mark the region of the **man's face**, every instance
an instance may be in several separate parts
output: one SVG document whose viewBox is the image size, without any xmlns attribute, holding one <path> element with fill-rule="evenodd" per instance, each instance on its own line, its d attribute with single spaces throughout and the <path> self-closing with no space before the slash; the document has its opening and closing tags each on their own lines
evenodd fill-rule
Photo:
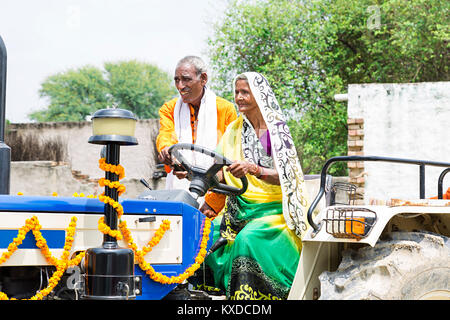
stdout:
<svg viewBox="0 0 450 320">
<path fill-rule="evenodd" d="M 197 76 L 196 70 L 194 66 L 190 64 L 181 64 L 175 71 L 175 75 L 174 77 L 175 85 L 181 96 L 184 103 L 189 103 L 195 106 L 199 106 L 203 95 L 203 89 L 207 81 L 207 76 L 205 72 Z"/>
</svg>

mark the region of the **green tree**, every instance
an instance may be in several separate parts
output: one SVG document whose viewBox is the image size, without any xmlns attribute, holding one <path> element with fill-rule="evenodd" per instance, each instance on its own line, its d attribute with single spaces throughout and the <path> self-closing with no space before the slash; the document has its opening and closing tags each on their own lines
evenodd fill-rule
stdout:
<svg viewBox="0 0 450 320">
<path fill-rule="evenodd" d="M 40 91 L 40 96 L 48 99 L 49 104 L 46 109 L 33 112 L 28 115 L 31 120 L 35 120 L 40 122 L 57 121 L 80 121 L 85 120 L 85 117 L 92 114 L 96 110 L 108 106 L 107 83 L 103 76 L 102 71 L 92 66 L 85 66 L 76 70 L 69 70 L 65 72 L 50 76 L 42 83 Z"/>
<path fill-rule="evenodd" d="M 318 173 L 326 159 L 333 156 L 347 154 L 346 104 L 334 101 L 334 94 L 346 92 L 349 83 L 438 81 L 449 80 L 449 3 L 436 0 L 387 0 L 383 1 L 363 0 L 257 0 L 244 2 L 235 0 L 230 2 L 222 20 L 214 26 L 214 32 L 208 43 L 209 54 L 213 70 L 217 76 L 213 81 L 214 90 L 232 100 L 231 81 L 237 73 L 248 71 L 256 71 L 266 75 L 289 119 L 289 125 L 294 138 L 301 163 L 305 173 Z M 332 166 L 331 174 L 346 174 L 345 164 Z"/>
<path fill-rule="evenodd" d="M 129 62 L 109 63 L 105 63 L 106 77 L 108 80 L 108 89 L 112 97 L 113 103 L 121 107 L 132 111 L 141 118 L 159 118 L 158 110 L 166 100 L 172 98 L 176 93 L 172 78 L 166 73 L 162 71 L 157 67 L 153 65 L 134 61 Z"/>
<path fill-rule="evenodd" d="M 408 1 L 398 0 L 373 1 L 367 0 L 353 1 L 335 0 L 322 0 L 315 3 L 311 8 L 321 13 L 313 26 L 314 35 L 317 39 L 315 49 L 316 55 L 315 59 L 320 59 L 322 67 L 330 74 L 335 74 L 345 81 L 345 84 L 363 82 L 412 82 L 449 80 L 449 50 L 450 26 L 448 22 L 450 18 L 450 5 L 448 1 L 431 0 L 412 0 Z"/>
<path fill-rule="evenodd" d="M 40 122 L 51 121 L 82 121 L 97 110 L 114 105 L 120 108 L 131 110 L 138 118 L 158 118 L 158 108 L 168 99 L 174 96 L 176 92 L 171 82 L 169 75 L 153 65 L 131 60 L 133 61 L 122 61 L 115 63 L 104 63 L 104 70 L 91 66 L 84 66 L 80 68 L 59 73 L 48 77 L 42 84 L 39 92 L 41 97 L 48 99 L 49 105 L 44 109 L 29 114 L 29 118 Z"/>
</svg>

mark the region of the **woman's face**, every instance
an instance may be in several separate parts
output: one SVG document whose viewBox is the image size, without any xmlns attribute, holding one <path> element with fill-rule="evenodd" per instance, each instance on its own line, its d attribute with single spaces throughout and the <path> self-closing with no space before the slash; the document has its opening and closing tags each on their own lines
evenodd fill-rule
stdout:
<svg viewBox="0 0 450 320">
<path fill-rule="evenodd" d="M 247 115 L 259 109 L 256 101 L 246 80 L 238 80 L 235 85 L 235 101 L 238 107 L 239 112 Z"/>
</svg>

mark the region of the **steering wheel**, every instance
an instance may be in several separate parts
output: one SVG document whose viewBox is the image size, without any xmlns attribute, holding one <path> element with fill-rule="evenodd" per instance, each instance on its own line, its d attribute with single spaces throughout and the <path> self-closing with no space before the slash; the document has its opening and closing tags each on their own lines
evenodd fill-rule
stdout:
<svg viewBox="0 0 450 320">
<path fill-rule="evenodd" d="M 243 194 L 247 189 L 248 185 L 248 181 L 245 176 L 241 178 L 242 184 L 242 188 L 233 187 L 226 184 L 220 183 L 216 176 L 216 173 L 225 166 L 231 165 L 232 161 L 221 155 L 204 147 L 198 145 L 186 143 L 180 143 L 171 146 L 168 150 L 169 154 L 175 158 L 179 162 L 181 167 L 180 169 L 187 172 L 187 179 L 192 182 L 189 187 L 190 191 L 195 193 L 200 197 L 204 196 L 207 191 L 210 190 L 217 193 L 228 195 L 233 195 L 237 196 Z M 204 169 L 193 165 L 186 160 L 181 153 L 180 150 L 190 150 L 202 153 L 214 159 L 215 160 L 213 165 L 207 169 Z"/>
</svg>

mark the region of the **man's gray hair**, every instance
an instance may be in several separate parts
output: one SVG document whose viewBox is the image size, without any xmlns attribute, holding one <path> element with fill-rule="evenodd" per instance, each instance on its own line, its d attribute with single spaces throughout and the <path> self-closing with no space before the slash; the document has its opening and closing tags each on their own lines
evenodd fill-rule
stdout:
<svg viewBox="0 0 450 320">
<path fill-rule="evenodd" d="M 177 68 L 184 64 L 189 64 L 194 66 L 196 70 L 198 76 L 204 72 L 205 73 L 207 73 L 207 67 L 205 63 L 200 57 L 196 56 L 187 56 L 183 58 L 177 63 L 176 69 Z"/>
</svg>

